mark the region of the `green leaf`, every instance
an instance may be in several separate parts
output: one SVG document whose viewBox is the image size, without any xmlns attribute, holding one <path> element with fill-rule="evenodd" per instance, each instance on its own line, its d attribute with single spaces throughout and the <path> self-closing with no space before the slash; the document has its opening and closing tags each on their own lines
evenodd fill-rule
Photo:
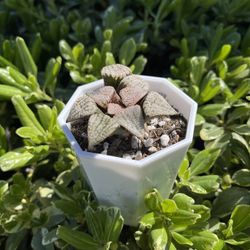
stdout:
<svg viewBox="0 0 250 250">
<path fill-rule="evenodd" d="M 23 92 L 27 92 L 28 93 L 32 92 L 32 86 L 28 80 L 24 75 L 14 68 L 12 67 L 7 67 L 7 70 L 9 75 L 15 82 L 15 86 L 22 90 Z"/>
<path fill-rule="evenodd" d="M 57 230 L 57 236 L 61 239 L 63 240 L 77 249 L 82 250 L 100 250 L 102 249 L 100 245 L 89 235 L 85 233 L 62 226 L 59 226 Z"/>
<path fill-rule="evenodd" d="M 13 96 L 12 98 L 12 102 L 14 106 L 18 116 L 23 126 L 33 128 L 37 133 L 44 134 L 45 132 L 43 128 L 36 118 L 34 114 L 30 108 L 27 105 L 21 96 Z"/>
<path fill-rule="evenodd" d="M 230 53 L 231 51 L 232 46 L 230 44 L 226 44 L 222 46 L 222 47 L 215 57 L 213 61 L 213 63 L 215 63 L 225 60 Z"/>
<path fill-rule="evenodd" d="M 227 72 L 226 78 L 229 80 L 234 79 L 232 78 L 237 79 L 241 79 L 247 77 L 249 74 L 248 64 L 242 64 L 232 71 L 228 73 Z M 248 80 L 247 78 L 246 80 Z"/>
<path fill-rule="evenodd" d="M 218 149 L 207 149 L 200 151 L 195 157 L 190 166 L 190 175 L 192 176 L 207 172 L 213 165 L 218 157 L 220 153 L 220 150 Z"/>
<path fill-rule="evenodd" d="M 189 181 L 193 184 L 198 185 L 204 189 L 205 189 L 207 193 L 214 192 L 219 188 L 219 176 L 217 175 L 208 175 L 204 176 L 195 176 Z"/>
<path fill-rule="evenodd" d="M 167 244 L 168 240 L 168 236 L 167 232 L 165 228 L 162 224 L 163 223 L 158 223 L 153 226 L 150 232 L 150 236 L 152 249 L 157 250 L 164 250 Z"/>
<path fill-rule="evenodd" d="M 174 200 L 169 199 L 165 199 L 165 200 L 161 202 L 161 209 L 163 213 L 167 214 L 171 213 L 169 214 L 176 212 L 177 210 L 178 209 L 176 204 Z"/>
<path fill-rule="evenodd" d="M 246 145 L 241 142 L 243 141 L 235 140 L 234 137 L 232 141 L 231 139 L 231 149 L 234 154 L 245 166 L 249 168 L 250 164 L 250 159 L 249 148 L 246 148 Z"/>
<path fill-rule="evenodd" d="M 215 103 L 217 104 L 209 104 L 201 106 L 198 110 L 198 113 L 203 116 L 206 117 L 211 117 L 219 115 L 223 113 L 223 111 L 224 111 L 230 107 L 230 106 L 224 103 L 223 104 L 219 104 Z"/>
<path fill-rule="evenodd" d="M 233 220 L 233 231 L 234 233 L 243 231 L 244 230 L 248 228 L 250 228 L 250 205 L 246 205 L 242 204 L 244 205 L 239 205 L 235 207 L 230 218 Z"/>
<path fill-rule="evenodd" d="M 57 57 L 56 59 L 52 58 L 49 61 L 46 67 L 45 74 L 44 90 L 45 88 L 51 96 L 54 96 L 54 92 L 56 85 L 57 81 L 57 77 L 61 67 L 61 63 L 62 61 L 61 57 Z"/>
<path fill-rule="evenodd" d="M 32 57 L 37 64 L 38 61 L 41 53 L 42 47 L 42 41 L 40 33 L 37 33 L 33 42 L 32 41 L 31 49 L 30 49 Z"/>
<path fill-rule="evenodd" d="M 151 212 L 147 213 L 144 215 L 143 216 L 140 220 L 139 222 L 140 224 L 140 228 L 148 228 L 148 229 L 152 228 L 152 227 L 156 222 L 157 221 L 156 214 L 154 212 Z"/>
<path fill-rule="evenodd" d="M 7 237 L 7 240 L 5 244 L 5 250 L 17 250 L 22 241 L 27 236 L 28 232 L 28 230 L 23 230 L 17 233 L 12 234 Z"/>
<path fill-rule="evenodd" d="M 184 186 L 188 187 L 192 192 L 200 194 L 207 194 L 207 192 L 203 187 L 196 183 L 194 183 L 187 181 L 183 181 L 179 183 L 183 186 Z"/>
<path fill-rule="evenodd" d="M 224 134 L 213 141 L 208 141 L 210 142 L 206 143 L 206 147 L 207 149 L 218 148 L 222 150 L 222 152 L 226 149 L 230 142 L 231 138 L 231 133 L 226 133 Z"/>
<path fill-rule="evenodd" d="M 212 211 L 213 216 L 217 216 L 221 218 L 222 218 L 230 214 L 231 212 L 237 205 L 242 204 L 249 204 L 250 202 L 250 193 L 248 189 L 237 187 L 232 187 L 230 188 L 225 190 L 220 193 L 219 194 L 217 198 L 215 199 L 213 204 Z"/>
<path fill-rule="evenodd" d="M 10 151 L 0 157 L 0 166 L 1 170 L 5 172 L 8 171 L 12 170 L 28 165 L 30 161 L 34 156 L 34 155 L 27 151 L 22 152 L 18 152 Z"/>
<path fill-rule="evenodd" d="M 246 104 L 246 106 L 240 107 L 235 108 L 230 114 L 227 120 L 227 123 L 234 122 L 234 121 L 243 117 L 249 117 L 250 115 L 250 105 Z"/>
<path fill-rule="evenodd" d="M 123 219 L 121 216 L 120 211 L 118 208 L 110 207 L 111 208 L 98 207 L 96 211 L 94 211 L 91 207 L 87 207 L 85 210 L 86 220 L 90 231 L 96 241 L 102 243 L 104 242 L 107 243 L 111 241 L 113 242 L 117 242 L 119 238 L 121 231 L 123 227 Z"/>
<path fill-rule="evenodd" d="M 187 158 L 184 158 L 184 159 L 181 164 L 179 168 L 178 175 L 178 177 L 182 179 L 187 180 L 189 179 L 190 172 L 188 168 L 189 166 L 189 162 Z"/>
<path fill-rule="evenodd" d="M 231 135 L 232 135 L 232 139 L 233 143 L 234 141 L 240 144 L 244 147 L 244 149 L 248 151 L 249 149 L 249 145 L 247 141 L 240 135 L 236 133 L 232 132 Z"/>
<path fill-rule="evenodd" d="M 133 38 L 129 38 L 123 43 L 119 51 L 119 61 L 120 63 L 125 65 L 129 65 L 132 60 L 134 57 L 136 53 L 136 44 Z"/>
<path fill-rule="evenodd" d="M 246 125 L 242 125 L 234 124 L 235 125 L 228 126 L 228 128 L 241 135 L 244 135 L 249 136 L 250 134 L 250 126 Z"/>
<path fill-rule="evenodd" d="M 205 118 L 201 115 L 198 113 L 196 115 L 195 126 L 199 126 L 205 123 Z"/>
<path fill-rule="evenodd" d="M 219 240 L 217 236 L 209 231 L 202 231 L 200 232 L 196 232 L 196 234 L 191 237 L 190 238 L 190 239 L 193 243 L 193 245 L 195 249 L 204 250 L 209 250 L 214 249 L 214 247 L 217 243 Z"/>
<path fill-rule="evenodd" d="M 64 40 L 62 40 L 59 42 L 59 46 L 60 52 L 62 56 L 65 60 L 72 60 L 73 58 L 72 50 L 68 43 Z"/>
<path fill-rule="evenodd" d="M 9 183 L 3 180 L 0 180 L 0 201 L 4 195 L 7 191 L 9 186 L 8 184 Z"/>
<path fill-rule="evenodd" d="M 32 140 L 35 141 L 41 141 L 37 138 L 42 134 L 36 130 L 33 129 L 35 128 L 27 127 L 21 127 L 16 130 L 16 134 L 23 138 L 27 138 Z"/>
<path fill-rule="evenodd" d="M 203 86 L 200 92 L 200 96 L 198 100 L 199 103 L 204 103 L 212 99 L 221 92 L 223 84 L 223 80 L 212 75 L 209 75 L 209 72 L 208 74 L 208 78 L 203 85 Z"/>
<path fill-rule="evenodd" d="M 55 206 L 66 214 L 70 216 L 77 217 L 80 215 L 83 215 L 83 210 L 79 203 L 76 201 L 72 200 L 68 200 L 60 199 L 62 200 L 58 200 L 54 201 Z"/>
<path fill-rule="evenodd" d="M 0 56 L 0 66 L 5 67 L 9 66 L 16 69 L 17 71 L 17 67 L 8 60 L 2 56 Z"/>
<path fill-rule="evenodd" d="M 101 57 L 104 58 L 105 58 L 106 54 L 108 53 L 112 54 L 111 42 L 106 40 L 105 42 L 104 40 L 101 50 Z"/>
<path fill-rule="evenodd" d="M 218 48 L 220 43 L 221 43 L 221 41 L 223 34 L 223 29 L 224 31 L 223 24 L 221 23 L 219 23 L 216 28 L 216 29 L 213 34 L 213 39 L 211 41 L 209 48 L 209 56 L 211 59 L 214 58 L 214 55 Z"/>
<path fill-rule="evenodd" d="M 154 190 L 146 194 L 144 200 L 146 205 L 149 210 L 154 211 L 161 211 L 161 206 L 162 198 L 160 194 L 157 189 L 152 189 Z"/>
<path fill-rule="evenodd" d="M 78 43 L 73 47 L 72 52 L 72 54 L 75 61 L 76 62 L 81 63 L 84 57 L 84 45 L 82 43 Z"/>
<path fill-rule="evenodd" d="M 198 86 L 193 84 L 192 85 L 190 84 L 188 88 L 188 92 L 187 92 L 189 96 L 195 100 L 197 100 L 199 96 L 200 90 Z"/>
<path fill-rule="evenodd" d="M 26 96 L 28 94 L 26 93 L 25 93 L 19 89 L 15 87 L 4 85 L 0 84 L 0 100 L 9 100 L 14 96 L 18 95 L 22 96 Z"/>
<path fill-rule="evenodd" d="M 5 131 L 5 130 L 0 124 L 0 156 L 5 153 L 8 149 L 8 144 L 7 137 Z"/>
<path fill-rule="evenodd" d="M 223 79 L 224 80 L 225 80 L 227 72 L 228 72 L 228 67 L 227 62 L 223 61 L 222 61 L 218 63 L 217 64 L 216 66 L 218 71 L 219 77 Z"/>
<path fill-rule="evenodd" d="M 207 141 L 213 140 L 218 138 L 219 137 L 223 136 L 224 132 L 224 131 L 223 127 L 219 127 L 213 124 L 209 123 L 205 123 L 200 131 L 200 136 L 202 140 Z"/>
<path fill-rule="evenodd" d="M 250 187 L 250 170 L 248 169 L 241 169 L 237 171 L 233 174 L 232 179 L 234 182 L 235 183 L 240 186 L 246 187 Z"/>
<path fill-rule="evenodd" d="M 205 68 L 207 60 L 207 57 L 202 56 L 200 57 L 192 57 L 190 61 L 191 66 L 190 79 L 192 83 L 192 84 L 197 85 L 199 86 L 203 75 L 205 72 Z"/>
<path fill-rule="evenodd" d="M 115 64 L 115 59 L 113 53 L 109 52 L 106 53 L 105 65 L 110 65 Z"/>
<path fill-rule="evenodd" d="M 195 213 L 200 215 L 202 217 L 197 220 L 197 225 L 198 227 L 198 223 L 205 222 L 206 224 L 209 218 L 210 220 L 211 215 L 210 210 L 210 208 L 204 205 L 199 204 L 195 204 L 191 206 L 192 211 Z"/>
<path fill-rule="evenodd" d="M 37 67 L 33 59 L 27 46 L 25 42 L 22 37 L 17 37 L 16 40 L 17 50 L 22 62 L 22 64 L 24 68 L 27 75 L 30 74 L 37 76 Z"/>
<path fill-rule="evenodd" d="M 56 234 L 57 229 L 54 229 L 50 231 L 49 232 L 47 228 L 42 228 L 43 235 L 42 244 L 45 246 L 52 246 L 53 243 L 58 240 L 58 238 Z"/>
<path fill-rule="evenodd" d="M 193 246 L 192 240 L 191 242 L 188 238 L 187 238 L 180 234 L 176 232 L 171 232 L 171 234 L 173 238 L 178 244 L 182 245 Z"/>
<path fill-rule="evenodd" d="M 180 209 L 177 210 L 177 211 L 170 216 L 168 217 L 170 218 L 172 223 L 174 223 L 175 226 L 186 226 L 190 225 L 195 224 L 198 219 L 202 217 L 201 216 L 200 214 L 196 214 L 192 212 Z"/>
<path fill-rule="evenodd" d="M 143 56 L 141 55 L 139 56 L 133 61 L 132 66 L 135 68 L 132 70 L 133 74 L 140 74 L 142 73 L 147 62 L 147 59 Z"/>
<path fill-rule="evenodd" d="M 52 112 L 51 108 L 47 105 L 43 104 L 39 105 L 38 104 L 37 108 L 39 119 L 40 120 L 42 125 L 45 130 L 48 130 L 49 128 L 52 117 Z"/>
<path fill-rule="evenodd" d="M 250 90 L 250 79 L 248 78 L 249 79 L 244 79 L 241 83 L 239 87 L 237 89 L 233 96 L 228 100 L 232 103 L 238 100 L 246 95 Z"/>
<path fill-rule="evenodd" d="M 5 85 L 9 85 L 23 91 L 24 92 L 29 92 L 29 89 L 26 89 L 28 88 L 22 85 L 26 82 L 23 82 L 23 78 L 19 76 L 22 75 L 22 74 L 10 67 L 9 67 L 6 69 L 0 68 L 0 83 L 4 84 Z M 17 72 L 19 73 L 16 73 Z"/>
<path fill-rule="evenodd" d="M 179 209 L 186 210 L 190 210 L 195 201 L 194 200 L 194 199 L 187 195 L 182 193 L 178 193 L 174 195 L 173 199 L 177 205 Z"/>
<path fill-rule="evenodd" d="M 100 70 L 102 65 L 102 59 L 100 51 L 96 48 L 94 48 L 93 55 L 92 54 L 90 61 L 91 59 L 91 63 L 96 71 L 96 73 L 100 73 Z M 99 72 L 97 72 L 98 70 Z"/>
</svg>

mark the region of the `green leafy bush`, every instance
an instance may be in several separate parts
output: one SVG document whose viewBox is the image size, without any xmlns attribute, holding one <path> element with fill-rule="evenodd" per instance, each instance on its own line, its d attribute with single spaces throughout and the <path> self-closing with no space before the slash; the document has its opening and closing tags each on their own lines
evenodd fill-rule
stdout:
<svg viewBox="0 0 250 250">
<path fill-rule="evenodd" d="M 0 206 L 0 248 L 8 250 L 23 249 L 92 249 L 130 249 L 213 250 L 250 249 L 250 155 L 249 151 L 250 131 L 250 31 L 249 25 L 250 1 L 223 0 L 197 1 L 178 0 L 136 1 L 77 1 L 55 0 L 51 1 L 15 0 L 5 0 L 0 3 Z M 84 84 L 100 78 L 100 68 L 116 62 L 129 66 L 134 73 L 167 77 L 195 100 L 199 105 L 193 143 L 181 165 L 170 198 L 162 197 L 156 189 L 146 194 L 145 201 L 148 211 L 141 219 L 138 227 L 124 226 L 122 215 L 118 208 L 108 208 L 99 206 L 79 169 L 77 161 L 56 121 L 58 115 L 76 86 L 68 82 Z"/>
</svg>

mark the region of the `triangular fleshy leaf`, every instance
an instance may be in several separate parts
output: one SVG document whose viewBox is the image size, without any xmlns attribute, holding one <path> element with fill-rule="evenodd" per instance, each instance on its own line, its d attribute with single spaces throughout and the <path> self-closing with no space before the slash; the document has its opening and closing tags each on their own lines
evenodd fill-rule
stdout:
<svg viewBox="0 0 250 250">
<path fill-rule="evenodd" d="M 116 92 L 114 88 L 115 87 L 109 86 L 105 86 L 101 88 L 100 88 L 93 92 L 89 94 L 88 95 L 101 107 L 106 109 L 108 104 L 108 103 L 113 102 L 117 102 L 119 101 L 119 97 Z"/>
<path fill-rule="evenodd" d="M 99 110 L 94 100 L 85 94 L 83 96 L 79 97 L 73 105 L 68 116 L 67 121 L 67 122 L 71 122 L 77 120 L 77 119 L 81 119 L 87 116 L 89 116 L 99 111 Z"/>
<path fill-rule="evenodd" d="M 138 87 L 129 86 L 120 90 L 119 94 L 120 94 L 122 102 L 126 107 L 135 105 L 137 103 L 147 94 L 147 91 L 143 89 Z"/>
<path fill-rule="evenodd" d="M 94 114 L 90 116 L 88 124 L 88 146 L 90 150 L 96 145 L 100 143 L 113 134 L 115 131 L 119 126 L 119 124 L 113 119 L 107 115 L 103 114 L 104 113 L 100 113 L 98 114 Z"/>
<path fill-rule="evenodd" d="M 148 93 L 143 103 L 143 110 L 146 116 L 149 117 L 157 116 L 162 115 L 177 115 L 178 113 L 167 101 L 163 96 L 156 92 L 152 91 Z"/>
<path fill-rule="evenodd" d="M 126 87 L 137 87 L 141 89 L 142 89 L 147 92 L 149 91 L 149 87 L 148 83 L 139 76 L 135 75 L 131 74 L 133 75 L 129 75 L 123 78 L 118 87 L 119 90 Z"/>
<path fill-rule="evenodd" d="M 143 138 L 144 134 L 144 122 L 143 113 L 141 108 L 139 105 L 135 105 L 135 106 L 128 107 L 122 112 L 118 114 L 114 117 L 117 122 L 118 123 L 123 127 L 127 129 L 130 133 L 140 138 Z"/>
<path fill-rule="evenodd" d="M 107 109 L 107 113 L 110 115 L 115 115 L 121 112 L 123 112 L 124 109 L 125 108 L 120 105 L 116 103 L 109 103 Z"/>
<path fill-rule="evenodd" d="M 122 79 L 128 75 L 132 74 L 131 70 L 127 66 L 120 64 L 112 64 L 114 65 L 109 65 L 102 68 L 101 73 L 102 77 L 104 80 L 105 85 L 111 85 L 116 87 L 120 82 Z"/>
</svg>

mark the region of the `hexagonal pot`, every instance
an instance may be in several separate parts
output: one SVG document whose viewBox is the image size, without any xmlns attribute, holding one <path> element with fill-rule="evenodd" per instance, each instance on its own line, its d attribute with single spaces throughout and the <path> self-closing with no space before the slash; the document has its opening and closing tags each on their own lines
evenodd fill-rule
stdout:
<svg viewBox="0 0 250 250">
<path fill-rule="evenodd" d="M 66 136 L 72 148 L 75 152 L 82 170 L 94 192 L 100 205 L 115 206 L 120 208 L 126 224 L 134 226 L 138 224 L 139 219 L 145 212 L 144 195 L 153 188 L 157 188 L 161 193 L 164 198 L 168 198 L 177 175 L 178 169 L 192 140 L 195 123 L 195 118 L 198 104 L 167 80 L 163 78 L 147 76 L 140 76 L 149 83 L 150 89 L 166 95 L 169 103 L 179 110 L 188 121 L 186 135 L 184 139 L 177 143 L 159 151 L 139 161 L 135 160 L 125 159 L 118 157 L 83 151 L 74 137 L 70 130 L 70 124 L 65 122 L 73 104 L 83 93 L 90 92 L 103 86 L 103 79 L 78 87 L 58 117 L 58 121 Z"/>
</svg>

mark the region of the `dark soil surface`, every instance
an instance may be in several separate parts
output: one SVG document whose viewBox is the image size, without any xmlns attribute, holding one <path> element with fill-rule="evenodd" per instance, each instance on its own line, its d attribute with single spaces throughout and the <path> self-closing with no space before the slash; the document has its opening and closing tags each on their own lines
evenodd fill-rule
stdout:
<svg viewBox="0 0 250 250">
<path fill-rule="evenodd" d="M 160 150 L 176 143 L 180 141 L 185 138 L 187 122 L 185 118 L 181 115 L 155 117 L 148 120 L 145 124 L 145 134 L 143 139 L 140 139 L 132 135 L 124 129 L 120 128 L 116 131 L 116 133 L 108 138 L 103 142 L 95 147 L 95 150 L 90 152 L 98 153 L 131 159 L 140 160 Z M 84 151 L 88 151 L 87 121 L 87 119 L 83 120 L 80 120 L 71 124 L 71 130 L 77 141 L 81 147 Z"/>
</svg>

